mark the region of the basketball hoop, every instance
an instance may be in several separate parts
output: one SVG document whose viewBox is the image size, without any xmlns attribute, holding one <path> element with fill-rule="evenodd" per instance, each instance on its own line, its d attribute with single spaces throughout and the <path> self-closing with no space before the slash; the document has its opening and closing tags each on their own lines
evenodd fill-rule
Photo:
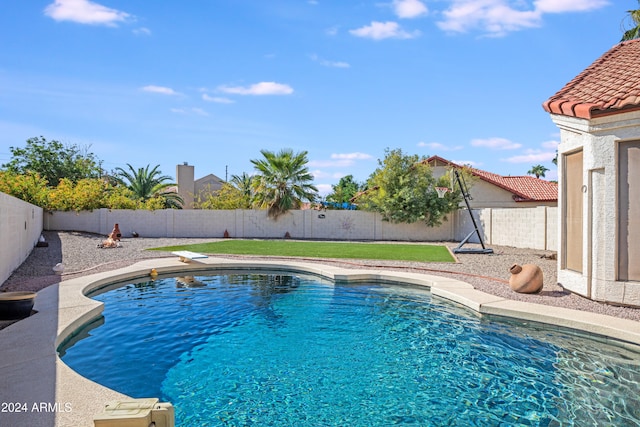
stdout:
<svg viewBox="0 0 640 427">
<path fill-rule="evenodd" d="M 437 192 L 439 198 L 444 198 L 445 194 L 451 190 L 447 187 L 435 187 L 435 189 Z"/>
</svg>

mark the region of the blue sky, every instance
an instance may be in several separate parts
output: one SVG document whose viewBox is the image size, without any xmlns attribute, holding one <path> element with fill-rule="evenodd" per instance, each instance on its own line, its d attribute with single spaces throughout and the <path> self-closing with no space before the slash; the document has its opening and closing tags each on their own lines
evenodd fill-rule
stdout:
<svg viewBox="0 0 640 427">
<path fill-rule="evenodd" d="M 523 175 L 536 163 L 548 167 L 547 179 L 556 179 L 556 167 L 551 163 L 560 134 L 541 104 L 621 39 L 625 11 L 639 7 L 635 0 L 193 0 L 186 1 L 64 0 L 4 0 L 0 7 L 0 164 L 10 160 L 9 146 L 23 146 L 27 138 L 39 136 L 90 148 L 109 170 L 131 164 L 135 167 L 158 164 L 164 174 L 174 177 L 177 163 L 194 164 L 196 178 L 212 173 L 221 177 L 254 172 L 250 160 L 261 158 L 260 149 L 307 151 L 316 185 L 324 195 L 347 173 L 364 182 L 388 147 L 410 154 L 435 155 L 504 175 Z"/>
</svg>

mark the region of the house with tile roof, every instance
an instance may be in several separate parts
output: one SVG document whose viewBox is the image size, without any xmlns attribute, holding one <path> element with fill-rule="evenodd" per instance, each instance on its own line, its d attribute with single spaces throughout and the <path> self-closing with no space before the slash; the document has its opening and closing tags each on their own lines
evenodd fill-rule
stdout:
<svg viewBox="0 0 640 427">
<path fill-rule="evenodd" d="M 471 204 L 473 208 L 513 208 L 547 206 L 557 206 L 558 192 L 558 187 L 556 183 L 529 176 L 504 176 L 475 168 L 467 168 L 474 178 L 473 183 L 468 183 L 469 193 L 472 198 Z M 433 176 L 437 178 L 447 173 L 453 168 L 460 168 L 464 167 L 439 156 L 432 156 L 424 161 L 432 168 Z"/>
<path fill-rule="evenodd" d="M 560 130 L 561 142 L 558 147 L 559 183 L 558 212 L 559 216 L 558 280 L 565 288 L 595 300 L 619 304 L 640 306 L 640 210 L 640 67 L 640 40 L 631 40 L 614 46 L 542 104 Z"/>
</svg>

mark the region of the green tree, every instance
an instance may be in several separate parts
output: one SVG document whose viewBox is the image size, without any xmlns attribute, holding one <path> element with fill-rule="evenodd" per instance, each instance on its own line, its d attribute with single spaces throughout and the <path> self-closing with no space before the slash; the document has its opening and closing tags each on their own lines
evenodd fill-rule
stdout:
<svg viewBox="0 0 640 427">
<path fill-rule="evenodd" d="M 527 173 L 527 174 L 536 176 L 536 178 L 545 177 L 545 172 L 550 170 L 549 169 L 542 165 L 537 164 L 539 165 L 532 166 L 532 167 Z"/>
<path fill-rule="evenodd" d="M 103 196 L 103 205 L 102 207 L 110 209 L 145 209 L 146 207 L 140 200 L 136 200 L 132 191 L 125 187 L 120 185 L 113 186 L 109 183 Z"/>
<path fill-rule="evenodd" d="M 47 185 L 47 181 L 38 174 L 32 172 L 28 172 L 24 174 L 19 174 L 8 171 L 0 171 L 0 191 L 35 205 L 42 207 L 46 207 L 47 201 L 51 190 Z"/>
<path fill-rule="evenodd" d="M 184 202 L 180 196 L 174 191 L 168 191 L 170 187 L 175 186 L 175 183 L 169 182 L 172 178 L 162 174 L 158 169 L 160 165 L 156 165 L 153 169 L 149 170 L 150 164 L 143 168 L 134 169 L 130 164 L 127 164 L 129 171 L 119 167 L 115 169 L 115 173 L 113 178 L 117 183 L 126 187 L 132 192 L 135 198 L 140 200 L 152 209 L 160 207 L 167 208 L 181 209 Z"/>
<path fill-rule="evenodd" d="M 349 202 L 356 194 L 363 190 L 365 185 L 354 180 L 353 175 L 346 175 L 339 180 L 338 184 L 332 186 L 332 192 L 326 196 L 326 200 L 330 202 L 341 203 Z"/>
<path fill-rule="evenodd" d="M 30 172 L 23 174 L 17 174 L 6 171 L 0 171 L 0 191 L 21 199 L 50 211 L 64 211 L 73 210 L 77 211 L 90 210 L 101 208 L 118 209 L 144 209 L 152 207 L 134 199 L 133 194 L 129 189 L 122 186 L 114 186 L 104 179 L 100 178 L 84 178 L 74 183 L 66 178 L 61 179 L 56 187 L 47 187 L 47 182 L 38 175 Z"/>
<path fill-rule="evenodd" d="M 314 202 L 318 195 L 318 189 L 312 184 L 313 178 L 308 169 L 307 151 L 295 153 L 290 149 L 283 149 L 277 153 L 261 149 L 262 159 L 251 160 L 258 174 L 254 176 L 252 183 L 252 203 L 254 207 L 268 210 L 268 216 L 276 219 L 289 210 L 299 208 L 303 201 Z"/>
<path fill-rule="evenodd" d="M 224 183 L 219 190 L 213 191 L 209 188 L 198 195 L 194 203 L 194 208 L 199 209 L 213 209 L 220 210 L 243 209 L 248 209 L 251 205 L 251 201 L 249 196 L 245 194 L 239 189 L 229 183 Z"/>
<path fill-rule="evenodd" d="M 232 175 L 230 182 L 232 185 L 243 193 L 243 195 L 249 198 L 251 197 L 253 176 L 248 175 L 245 171 L 240 175 Z"/>
<path fill-rule="evenodd" d="M 399 149 L 391 150 L 386 148 L 384 160 L 378 160 L 379 166 L 369 178 L 367 184 L 368 190 L 361 194 L 357 199 L 360 208 L 380 212 L 384 221 L 411 223 L 422 221 L 428 226 L 438 226 L 448 213 L 457 209 L 461 200 L 460 191 L 447 192 L 443 198 L 439 198 L 435 190 L 436 186 L 450 187 L 449 175 L 445 174 L 437 180 L 433 177 L 430 167 L 425 162 L 426 158 L 415 155 L 406 155 Z"/>
<path fill-rule="evenodd" d="M 635 10 L 627 10 L 627 15 L 623 21 L 622 25 L 623 35 L 621 41 L 625 41 L 640 38 L 640 8 Z M 628 24 L 631 24 L 629 29 Z M 640 5 L 640 0 L 638 1 L 639 5 Z"/>
<path fill-rule="evenodd" d="M 552 159 L 552 163 L 557 166 L 558 158 L 558 151 L 556 148 L 556 153 L 554 158 Z"/>
<path fill-rule="evenodd" d="M 66 178 L 75 183 L 84 178 L 99 178 L 102 174 L 101 161 L 97 160 L 94 154 L 90 153 L 86 147 L 82 148 L 75 145 L 66 145 L 54 140 L 48 141 L 43 137 L 38 138 L 31 138 L 26 141 L 26 146 L 22 148 L 18 147 L 9 147 L 13 157 L 8 163 L 1 165 L 5 170 L 18 174 L 37 173 L 41 178 L 45 179 L 50 187 L 56 187 L 62 178 Z"/>
<path fill-rule="evenodd" d="M 64 177 L 55 188 L 51 189 L 48 200 L 47 209 L 53 211 L 67 211 L 72 210 L 79 211 L 97 209 L 103 207 L 103 197 L 106 191 L 106 186 L 108 185 L 105 181 L 98 179 L 82 179 L 75 183 Z"/>
</svg>

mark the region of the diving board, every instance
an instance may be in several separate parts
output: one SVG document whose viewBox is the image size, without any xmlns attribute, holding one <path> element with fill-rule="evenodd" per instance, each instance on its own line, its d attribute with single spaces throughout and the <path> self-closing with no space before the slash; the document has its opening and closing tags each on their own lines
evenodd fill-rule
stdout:
<svg viewBox="0 0 640 427">
<path fill-rule="evenodd" d="M 172 252 L 172 254 L 178 256 L 180 261 L 186 263 L 190 262 L 190 261 L 199 259 L 208 258 L 208 256 L 203 254 L 198 253 L 189 251 L 174 251 L 176 252 Z"/>
</svg>

